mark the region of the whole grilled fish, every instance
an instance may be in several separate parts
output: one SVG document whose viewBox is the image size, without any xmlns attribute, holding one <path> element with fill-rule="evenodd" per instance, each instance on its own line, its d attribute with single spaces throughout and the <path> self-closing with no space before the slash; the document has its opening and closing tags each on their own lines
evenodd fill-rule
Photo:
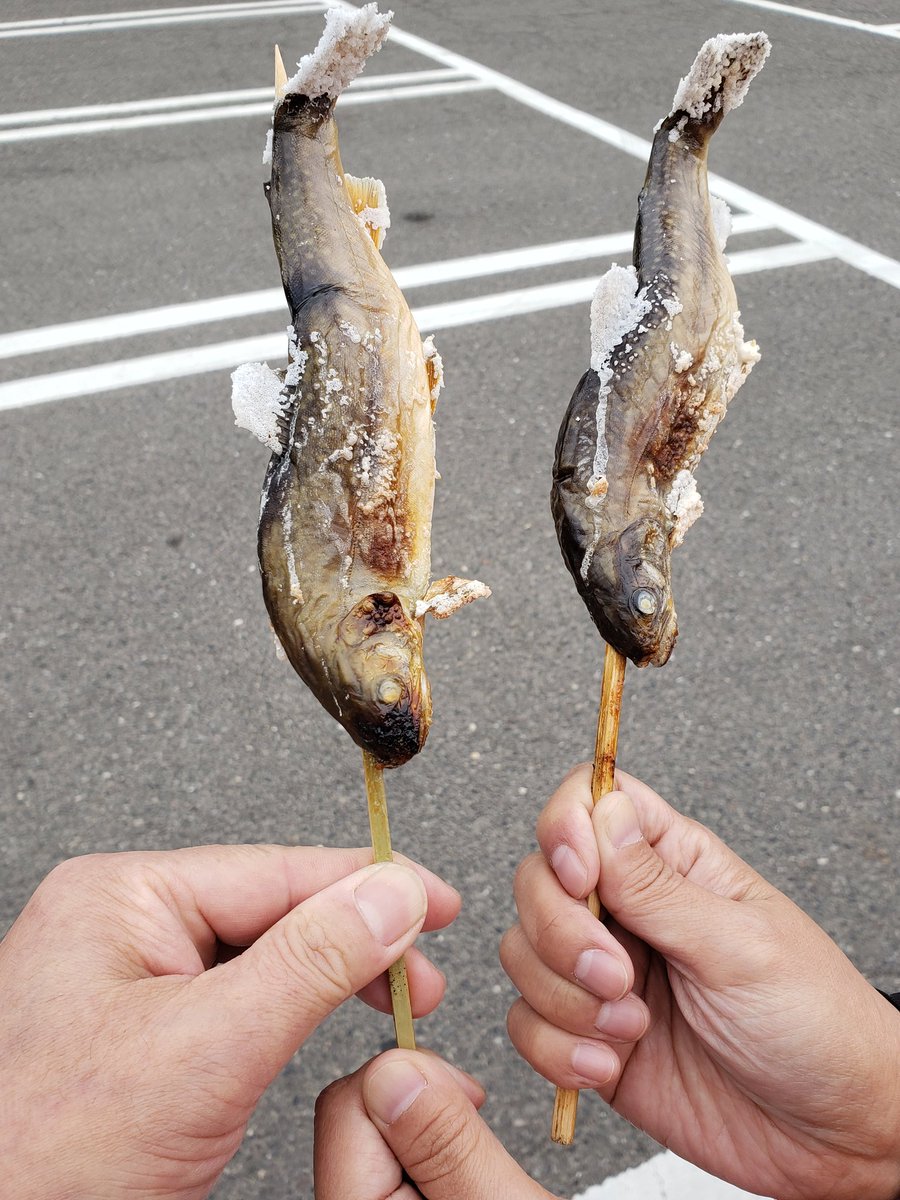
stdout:
<svg viewBox="0 0 900 1200">
<path fill-rule="evenodd" d="M 430 341 L 424 344 L 408 307 L 379 250 L 389 218 L 381 181 L 354 178 L 342 170 L 334 112 L 336 98 L 386 37 L 390 18 L 371 4 L 360 10 L 331 9 L 319 47 L 300 62 L 297 74 L 278 88 L 270 146 L 272 177 L 266 186 L 276 250 L 290 311 L 289 364 L 283 380 L 260 363 L 235 372 L 233 402 L 238 422 L 252 428 L 274 450 L 263 488 L 257 547 L 265 602 L 278 639 L 301 678 L 356 742 L 385 766 L 401 765 L 423 746 L 431 719 L 431 698 L 422 660 L 424 612 L 445 616 L 467 601 L 490 593 L 481 583 L 448 578 L 430 586 L 430 537 L 435 475 L 433 409 L 441 383 L 441 363 Z"/>
<path fill-rule="evenodd" d="M 613 267 L 600 281 L 592 304 L 592 364 L 577 386 L 561 426 L 556 449 L 551 502 L 562 553 L 579 592 L 605 641 L 639 666 L 666 664 L 678 634 L 671 588 L 671 553 L 703 509 L 692 474 L 729 402 L 760 355 L 754 342 L 745 343 L 732 280 L 722 253 L 731 217 L 723 201 L 711 202 L 706 181 L 709 140 L 727 112 L 741 103 L 751 80 L 763 65 L 770 49 L 765 33 L 722 35 L 705 43 L 676 93 L 671 113 L 657 127 L 639 203 L 632 268 Z"/>
</svg>

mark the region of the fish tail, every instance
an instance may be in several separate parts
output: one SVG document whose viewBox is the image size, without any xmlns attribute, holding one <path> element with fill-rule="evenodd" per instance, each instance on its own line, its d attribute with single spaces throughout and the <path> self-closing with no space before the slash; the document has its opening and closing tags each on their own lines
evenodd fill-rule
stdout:
<svg viewBox="0 0 900 1200">
<path fill-rule="evenodd" d="M 727 113 L 742 104 L 751 82 L 764 65 L 771 48 L 767 35 L 763 32 L 751 33 L 721 34 L 706 41 L 699 51 L 689 72 L 681 81 L 675 95 L 671 112 L 662 127 L 672 130 L 694 132 L 703 140 L 713 132 Z"/>
<path fill-rule="evenodd" d="M 295 110 L 300 107 L 300 101 L 312 102 L 322 112 L 330 113 L 343 90 L 361 73 L 369 57 L 379 50 L 387 35 L 393 12 L 379 13 L 374 1 L 359 9 L 331 8 L 326 12 L 325 28 L 315 49 L 300 59 L 295 74 L 289 78 L 276 80 L 276 110 L 286 104 Z"/>
</svg>

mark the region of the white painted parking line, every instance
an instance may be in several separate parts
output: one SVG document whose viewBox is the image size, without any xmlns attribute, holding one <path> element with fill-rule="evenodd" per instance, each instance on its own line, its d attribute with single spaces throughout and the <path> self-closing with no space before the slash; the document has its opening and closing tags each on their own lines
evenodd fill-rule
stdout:
<svg viewBox="0 0 900 1200">
<path fill-rule="evenodd" d="M 0 114 L 0 129 L 145 113 L 165 112 L 174 110 L 241 103 L 252 101 L 267 101 L 271 107 L 273 97 L 272 84 L 260 87 L 98 104 Z M 463 72 L 449 68 L 436 68 L 359 77 L 350 83 L 343 94 L 381 89 L 389 87 L 457 80 L 465 77 Z"/>
<path fill-rule="evenodd" d="M 237 3 L 140 10 L 108 14 L 93 14 L 75 17 L 49 18 L 0 23 L 0 39 L 4 39 L 74 33 L 87 33 L 233 19 L 256 19 L 261 17 L 300 13 L 322 12 L 328 5 L 322 0 L 260 0 L 259 3 Z"/>
<path fill-rule="evenodd" d="M 760 1200 L 755 1194 L 751 1194 L 705 1173 L 670 1152 L 655 1156 L 637 1167 L 611 1178 L 579 1195 L 573 1200 Z"/>
<path fill-rule="evenodd" d="M 460 69 L 535 110 L 575 128 L 646 162 L 651 148 L 650 142 L 604 120 L 551 97 L 532 87 L 418 36 L 392 26 L 388 38 L 437 62 Z M 900 288 L 900 262 L 753 192 L 718 175 L 710 174 L 709 179 L 710 190 L 740 208 L 757 214 L 769 224 L 802 241 L 818 243 L 829 256 L 835 257 L 892 286 Z M 344 0 L 334 0 L 350 7 Z"/>
<path fill-rule="evenodd" d="M 183 328 L 285 310 L 284 290 L 278 287 L 207 299 L 17 331 L 0 335 L 0 359 L 11 358 Z M 454 282 L 630 252 L 634 235 L 629 231 L 400 267 L 393 272 L 398 284 L 405 291 L 443 283 Z M 755 215 L 738 213 L 733 219 L 732 236 L 766 228 Z"/>
<path fill-rule="evenodd" d="M 777 12 L 801 18 L 873 34 L 896 38 L 900 37 L 900 26 L 869 23 L 857 19 L 847 18 L 772 0 L 731 0 L 731 2 L 744 4 L 755 8 Z"/>
<path fill-rule="evenodd" d="M 279 359 L 285 356 L 286 335 L 281 332 L 100 364 L 16 380 L 0 385 L 0 411 L 195 375 L 232 367 L 249 360 Z M 437 304 L 412 310 L 420 329 L 431 332 L 589 302 L 596 286 L 597 275 L 583 278 Z M 828 256 L 820 246 L 791 243 L 783 246 L 737 253 L 728 262 L 734 275 L 817 261 Z"/>
<path fill-rule="evenodd" d="M 16 143 L 70 136 L 78 136 L 215 121 L 270 114 L 272 109 L 271 89 L 265 101 L 164 112 L 153 112 L 131 116 L 112 117 L 88 121 L 78 121 L 0 130 L 0 144 Z M 419 98 L 486 90 L 490 85 L 478 79 L 463 78 L 445 82 L 421 83 L 367 90 L 348 90 L 339 100 L 339 110 L 352 106 L 402 99 Z"/>
</svg>

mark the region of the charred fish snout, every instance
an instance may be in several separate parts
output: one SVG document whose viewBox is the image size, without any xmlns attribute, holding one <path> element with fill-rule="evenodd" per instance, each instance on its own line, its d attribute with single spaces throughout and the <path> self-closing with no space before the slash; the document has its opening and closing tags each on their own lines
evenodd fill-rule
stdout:
<svg viewBox="0 0 900 1200">
<path fill-rule="evenodd" d="M 677 635 L 677 620 L 670 587 L 670 555 L 668 532 L 655 517 L 644 517 L 633 522 L 621 534 L 600 543 L 593 554 L 582 594 L 592 616 L 609 643 L 639 666 L 662 666 L 669 660 Z"/>
<path fill-rule="evenodd" d="M 427 737 L 431 718 L 431 697 L 423 665 L 421 624 L 409 617 L 396 594 L 387 592 L 368 595 L 344 618 L 339 628 L 340 649 L 337 658 L 340 720 L 356 742 L 387 768 L 402 765 L 421 749 Z"/>
</svg>

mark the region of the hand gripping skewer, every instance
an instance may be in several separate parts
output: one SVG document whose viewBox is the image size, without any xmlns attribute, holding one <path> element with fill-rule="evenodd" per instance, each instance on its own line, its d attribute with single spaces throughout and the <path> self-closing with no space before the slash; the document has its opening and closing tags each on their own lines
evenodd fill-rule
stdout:
<svg viewBox="0 0 900 1200">
<path fill-rule="evenodd" d="M 595 805 L 605 795 L 614 790 L 616 754 L 624 678 L 627 661 L 624 656 L 607 644 L 605 654 L 601 691 L 601 697 L 591 787 L 592 800 Z M 579 1091 L 557 1087 L 551 1129 L 551 1139 L 559 1144 L 568 1145 L 574 1141 Z M 601 918 L 600 896 L 595 890 L 588 898 L 588 908 L 595 917 Z"/>
</svg>

